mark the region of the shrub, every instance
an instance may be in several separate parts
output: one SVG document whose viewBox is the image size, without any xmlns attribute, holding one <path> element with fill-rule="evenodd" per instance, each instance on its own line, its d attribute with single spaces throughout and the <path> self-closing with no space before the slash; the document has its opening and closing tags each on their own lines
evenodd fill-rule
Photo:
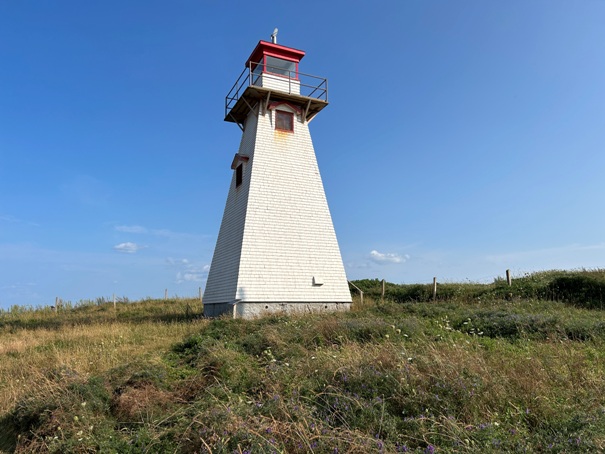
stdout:
<svg viewBox="0 0 605 454">
<path fill-rule="evenodd" d="M 510 287 L 504 278 L 496 278 L 492 284 L 460 283 L 444 283 L 438 284 L 437 301 L 453 301 L 462 302 L 485 301 L 520 299 L 535 299 L 555 301 L 562 301 L 588 308 L 602 309 L 605 298 L 605 269 L 595 270 L 563 271 L 558 270 L 530 273 L 514 278 Z M 428 302 L 433 300 L 433 289 L 432 284 L 401 284 L 385 283 L 385 299 L 398 303 L 421 302 Z M 377 279 L 366 279 L 353 282 L 368 296 L 379 301 L 382 294 L 382 281 Z"/>
<path fill-rule="evenodd" d="M 599 279 L 592 275 L 582 274 L 575 274 L 567 276 L 561 276 L 554 279 L 548 284 L 548 288 L 556 298 L 575 305 L 583 307 L 603 309 L 603 305 L 605 294 L 605 279 Z"/>
</svg>

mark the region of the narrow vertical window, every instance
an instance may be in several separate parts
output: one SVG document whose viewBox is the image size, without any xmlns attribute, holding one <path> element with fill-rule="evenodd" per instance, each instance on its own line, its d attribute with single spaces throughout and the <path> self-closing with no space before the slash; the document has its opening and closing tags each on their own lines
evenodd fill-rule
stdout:
<svg viewBox="0 0 605 454">
<path fill-rule="evenodd" d="M 294 123 L 294 117 L 293 113 L 277 110 L 275 110 L 275 126 L 277 130 L 288 131 L 293 131 Z"/>
<path fill-rule="evenodd" d="M 242 184 L 243 178 L 243 165 L 241 164 L 239 164 L 236 169 L 236 188 L 238 187 Z"/>
</svg>

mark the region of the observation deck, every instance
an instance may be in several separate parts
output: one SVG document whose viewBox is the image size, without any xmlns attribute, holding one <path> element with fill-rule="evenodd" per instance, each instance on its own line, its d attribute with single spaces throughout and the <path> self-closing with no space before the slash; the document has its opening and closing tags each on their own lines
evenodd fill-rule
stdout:
<svg viewBox="0 0 605 454">
<path fill-rule="evenodd" d="M 237 123 L 241 128 L 250 111 L 255 112 L 256 105 L 260 104 L 264 114 L 270 101 L 282 101 L 295 105 L 301 109 L 304 121 L 309 121 L 328 104 L 328 79 L 298 72 L 296 64 L 295 69 L 290 69 L 284 60 L 274 59 L 274 65 L 268 64 L 267 59 L 254 62 L 249 61 L 237 80 L 225 98 L 225 121 Z"/>
</svg>

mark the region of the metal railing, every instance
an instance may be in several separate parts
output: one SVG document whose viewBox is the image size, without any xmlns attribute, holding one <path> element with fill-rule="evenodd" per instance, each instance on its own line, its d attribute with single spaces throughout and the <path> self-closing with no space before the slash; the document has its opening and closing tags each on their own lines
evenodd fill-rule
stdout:
<svg viewBox="0 0 605 454">
<path fill-rule="evenodd" d="M 262 86 L 264 76 L 269 78 L 273 81 L 280 82 L 280 88 L 275 90 L 317 99 L 328 102 L 328 84 L 327 79 L 274 66 L 267 65 L 262 62 L 250 63 L 242 72 L 225 98 L 225 116 L 227 116 L 249 86 Z M 259 68 L 264 71 L 258 71 Z"/>
</svg>

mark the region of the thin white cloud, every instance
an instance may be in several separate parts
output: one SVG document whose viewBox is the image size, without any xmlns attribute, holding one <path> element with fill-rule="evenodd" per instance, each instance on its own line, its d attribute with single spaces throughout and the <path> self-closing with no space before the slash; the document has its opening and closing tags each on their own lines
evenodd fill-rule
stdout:
<svg viewBox="0 0 605 454">
<path fill-rule="evenodd" d="M 140 250 L 145 248 L 145 246 L 138 245 L 135 243 L 129 242 L 125 242 L 114 246 L 114 250 L 124 253 L 135 253 Z"/>
<path fill-rule="evenodd" d="M 34 282 L 28 282 L 24 283 L 18 282 L 17 283 L 1 286 L 0 287 L 1 290 L 11 289 L 15 289 L 23 287 L 32 287 L 38 285 Z"/>
<path fill-rule="evenodd" d="M 189 281 L 190 282 L 201 282 L 203 277 L 201 274 L 195 273 L 190 273 L 186 272 L 184 273 L 178 272 L 177 275 L 177 282 L 181 283 Z"/>
<path fill-rule="evenodd" d="M 154 229 L 149 232 L 157 236 L 172 238 L 184 235 L 188 235 L 186 234 L 179 233 L 177 232 L 173 232 L 169 230 L 165 229 Z"/>
<path fill-rule="evenodd" d="M 205 280 L 207 276 L 210 266 L 208 265 L 198 266 L 188 263 L 185 258 L 181 263 L 185 268 L 177 272 L 176 277 L 176 283 L 180 284 L 184 282 L 201 282 Z"/>
<path fill-rule="evenodd" d="M 182 265 L 180 264 L 186 265 L 190 263 L 188 259 L 184 258 L 185 259 L 176 259 L 171 257 L 167 257 L 169 258 L 166 258 L 166 263 L 170 265 Z"/>
<path fill-rule="evenodd" d="M 382 253 L 372 249 L 369 256 L 372 261 L 379 264 L 401 263 L 407 261 L 410 257 L 407 255 L 401 255 L 394 253 Z"/>
<path fill-rule="evenodd" d="M 128 225 L 121 225 L 119 226 L 115 226 L 115 230 L 117 231 L 129 233 L 147 233 L 148 231 L 146 228 L 138 225 L 126 226 Z"/>
<path fill-rule="evenodd" d="M 191 233 L 176 232 L 166 229 L 153 229 L 138 225 L 118 225 L 114 226 L 114 230 L 119 232 L 128 233 L 153 235 L 151 236 L 161 237 L 173 240 L 177 239 L 184 240 L 182 239 L 189 240 L 204 239 L 209 237 L 208 235 L 190 234 Z"/>
<path fill-rule="evenodd" d="M 2 221 L 17 224 L 24 224 L 32 226 L 38 226 L 40 225 L 34 222 L 23 220 L 11 215 L 0 215 L 0 221 Z"/>
<path fill-rule="evenodd" d="M 353 261 L 345 263 L 347 268 L 356 269 L 367 269 L 371 267 L 371 264 L 366 261 L 360 262 L 356 262 Z"/>
</svg>

